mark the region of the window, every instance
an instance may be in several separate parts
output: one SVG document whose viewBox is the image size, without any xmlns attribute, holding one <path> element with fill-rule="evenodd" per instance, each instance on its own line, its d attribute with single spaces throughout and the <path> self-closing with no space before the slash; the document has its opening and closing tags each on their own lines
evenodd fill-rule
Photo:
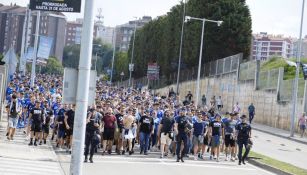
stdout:
<svg viewBox="0 0 307 175">
<path fill-rule="evenodd" d="M 69 36 L 71 36 L 71 33 L 68 33 Z"/>
<path fill-rule="evenodd" d="M 71 26 L 70 28 L 69 26 L 69 30 L 72 30 Z"/>
<path fill-rule="evenodd" d="M 68 42 L 69 41 L 72 39 L 68 38 Z"/>
<path fill-rule="evenodd" d="M 126 30 L 124 30 L 124 34 L 127 34 L 129 32 Z"/>
<path fill-rule="evenodd" d="M 126 42 L 127 41 L 127 37 L 123 37 L 123 41 Z"/>
</svg>

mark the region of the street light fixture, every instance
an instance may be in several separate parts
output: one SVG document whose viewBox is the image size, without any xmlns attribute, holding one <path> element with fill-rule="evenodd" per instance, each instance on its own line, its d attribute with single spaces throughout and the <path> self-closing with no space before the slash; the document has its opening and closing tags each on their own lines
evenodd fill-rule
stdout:
<svg viewBox="0 0 307 175">
<path fill-rule="evenodd" d="M 199 18 L 188 16 L 187 17 L 186 15 L 185 20 L 186 23 L 192 20 L 195 20 L 202 21 L 202 31 L 201 40 L 200 51 L 199 60 L 198 69 L 197 82 L 196 93 L 196 97 L 195 106 L 197 107 L 199 102 L 200 80 L 201 63 L 202 60 L 203 48 L 204 43 L 203 42 L 204 32 L 205 22 L 210 22 L 217 23 L 218 26 L 221 26 L 223 22 L 224 21 L 219 21 L 211 20 L 204 18 Z"/>
</svg>

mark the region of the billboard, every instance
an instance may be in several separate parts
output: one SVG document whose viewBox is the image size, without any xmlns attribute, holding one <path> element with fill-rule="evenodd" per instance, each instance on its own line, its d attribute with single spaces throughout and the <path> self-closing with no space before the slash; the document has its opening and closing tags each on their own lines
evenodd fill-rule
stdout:
<svg viewBox="0 0 307 175">
<path fill-rule="evenodd" d="M 62 12 L 80 12 L 81 8 L 81 0 L 30 0 L 30 9 L 33 10 L 49 11 Z"/>
<path fill-rule="evenodd" d="M 39 45 L 37 53 L 37 57 L 40 58 L 48 59 L 50 54 L 51 49 L 52 47 L 53 39 L 52 37 L 40 36 L 39 43 Z"/>
</svg>

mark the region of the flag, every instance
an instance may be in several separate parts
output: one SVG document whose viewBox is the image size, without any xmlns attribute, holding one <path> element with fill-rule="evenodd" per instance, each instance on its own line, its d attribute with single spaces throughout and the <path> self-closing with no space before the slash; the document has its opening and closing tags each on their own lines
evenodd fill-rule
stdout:
<svg viewBox="0 0 307 175">
<path fill-rule="evenodd" d="M 8 67 L 8 73 L 9 77 L 13 75 L 15 74 L 13 73 L 15 73 L 18 61 L 17 57 L 13 49 L 11 48 L 10 48 L 3 58 L 5 62 Z"/>
</svg>

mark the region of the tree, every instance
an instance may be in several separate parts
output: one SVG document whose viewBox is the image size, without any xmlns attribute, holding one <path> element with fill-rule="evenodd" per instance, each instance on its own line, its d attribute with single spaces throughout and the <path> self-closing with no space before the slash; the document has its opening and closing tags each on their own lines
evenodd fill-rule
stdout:
<svg viewBox="0 0 307 175">
<path fill-rule="evenodd" d="M 46 66 L 43 66 L 41 70 L 41 73 L 46 74 L 57 74 L 62 75 L 64 70 L 62 65 L 60 61 L 57 58 L 51 57 L 47 60 L 47 62 Z"/>
<path fill-rule="evenodd" d="M 122 71 L 124 74 L 124 75 L 123 79 L 127 79 L 125 78 L 129 77 L 129 70 L 128 72 L 129 61 L 128 56 L 126 52 L 118 52 L 117 54 L 116 52 L 114 63 L 114 70 L 115 70 L 113 74 L 114 79 L 113 79 L 114 81 L 119 80 L 121 79 L 121 75 L 120 75 Z"/>
<path fill-rule="evenodd" d="M 249 9 L 244 0 L 189 0 L 186 5 L 186 15 L 201 18 L 205 18 L 215 20 L 223 20 L 223 24 L 219 27 L 213 23 L 206 23 L 205 28 L 203 52 L 202 63 L 206 64 L 211 61 L 239 53 L 243 52 L 245 58 L 247 58 L 250 52 L 252 32 L 251 27 L 251 17 Z M 183 2 L 171 8 L 170 12 L 150 22 L 136 32 L 134 56 L 135 69 L 134 74 L 135 79 L 146 75 L 147 66 L 148 62 L 156 61 L 160 66 L 160 74 L 169 78 L 170 73 L 177 71 L 180 42 L 181 29 L 183 12 Z M 199 50 L 202 25 L 200 21 L 192 21 L 185 24 L 183 48 L 182 57 L 183 63 L 186 67 L 190 68 L 198 65 Z M 131 47 L 128 52 L 129 59 L 131 56 Z"/>
<path fill-rule="evenodd" d="M 107 67 L 111 68 L 110 67 L 112 58 L 112 49 L 109 45 L 105 45 L 102 41 L 101 39 L 95 39 L 93 40 L 92 61 L 92 70 L 96 68 L 98 75 L 106 72 Z M 68 67 L 78 69 L 79 62 L 80 56 L 80 45 L 69 45 L 71 46 L 67 46 L 64 48 L 63 59 L 63 65 L 64 67 Z M 97 61 L 96 58 L 96 53 L 97 55 Z"/>
</svg>

